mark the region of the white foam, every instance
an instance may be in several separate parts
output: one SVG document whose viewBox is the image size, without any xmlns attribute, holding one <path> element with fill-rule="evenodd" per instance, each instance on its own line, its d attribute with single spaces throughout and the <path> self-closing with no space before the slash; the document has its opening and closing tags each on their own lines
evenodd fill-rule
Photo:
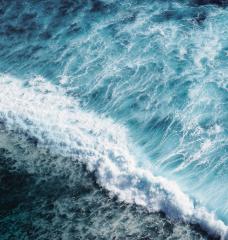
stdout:
<svg viewBox="0 0 228 240">
<path fill-rule="evenodd" d="M 137 167 L 137 160 L 129 143 L 129 137 L 126 128 L 114 122 L 110 119 L 99 117 L 94 113 L 82 111 L 79 107 L 75 99 L 65 96 L 64 90 L 60 89 L 40 78 L 35 79 L 24 84 L 20 81 L 10 76 L 0 74 L 0 121 L 3 121 L 7 131 L 20 131 L 20 133 L 28 135 L 38 140 L 38 148 L 43 149 L 48 149 L 51 153 L 56 154 L 85 163 L 88 170 L 94 172 L 99 185 L 108 190 L 110 194 L 118 196 L 119 200 L 140 205 L 145 207 L 150 211 L 161 211 L 165 212 L 167 216 L 175 220 L 179 220 L 191 223 L 197 223 L 211 234 L 220 234 L 223 239 L 228 239 L 228 227 L 205 209 L 199 206 L 195 206 L 188 196 L 182 192 L 175 182 L 169 181 L 162 177 L 154 177 L 150 171 Z"/>
</svg>

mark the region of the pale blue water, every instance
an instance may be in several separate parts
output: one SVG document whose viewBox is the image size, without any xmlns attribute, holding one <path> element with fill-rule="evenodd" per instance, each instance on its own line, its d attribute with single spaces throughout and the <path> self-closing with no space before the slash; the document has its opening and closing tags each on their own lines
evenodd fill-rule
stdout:
<svg viewBox="0 0 228 240">
<path fill-rule="evenodd" d="M 47 146 L 46 155 L 55 150 L 50 156 L 81 159 L 95 173 L 95 180 L 98 185 L 120 197 L 121 201 L 136 203 L 153 212 L 162 211 L 167 214 L 168 220 L 155 220 L 162 229 L 161 222 L 183 220 L 188 224 L 200 224 L 204 230 L 222 228 L 224 239 L 228 237 L 228 137 L 228 10 L 225 3 L 221 5 L 200 3 L 196 1 L 138 1 L 134 0 L 120 1 L 109 0 L 101 1 L 51 1 L 17 1 L 0 1 L 0 119 L 1 133 L 0 148 L 8 151 L 6 155 L 14 159 L 7 169 L 12 167 L 33 175 L 43 176 L 40 181 L 47 175 L 52 176 L 52 168 L 57 168 L 53 174 L 57 178 L 71 171 L 72 166 L 58 160 L 58 167 L 46 165 L 55 160 L 45 161 L 36 156 L 44 153 L 38 147 Z M 173 210 L 172 202 L 176 193 L 175 189 L 165 189 L 165 197 L 163 200 L 163 184 L 154 196 L 154 190 L 147 190 L 148 182 L 136 187 L 131 183 L 123 185 L 113 181 L 115 173 L 114 168 L 104 169 L 105 175 L 101 174 L 101 170 L 90 166 L 90 161 L 96 161 L 107 149 L 108 160 L 115 162 L 117 155 L 124 159 L 132 158 L 137 168 L 147 169 L 154 176 L 160 176 L 169 181 L 174 181 L 189 199 L 196 210 L 192 210 L 180 200 Z M 196 212 L 202 209 L 209 213 L 214 213 L 216 220 L 208 219 L 207 215 L 197 216 Z M 152 233 L 142 229 L 131 239 L 147 239 L 139 235 L 146 231 L 149 239 Z M 60 182 L 64 186 L 73 183 L 76 173 L 71 178 Z M 120 234 L 113 239 L 126 239 L 126 232 L 118 230 Z M 166 229 L 160 239 L 166 239 L 173 234 Z M 140 220 L 147 217 L 134 211 L 127 214 L 137 215 Z M 124 175 L 131 179 L 132 172 L 124 171 Z M 129 191 L 127 195 L 121 195 L 123 188 L 126 193 L 126 185 Z M 217 221 L 222 221 L 223 227 L 217 227 Z M 101 201 L 106 202 L 108 197 L 102 195 Z M 127 131 L 126 137 L 121 135 L 123 131 Z M 125 148 L 129 143 L 130 153 Z M 153 202 L 153 198 L 159 199 L 158 203 Z M 126 223 L 131 229 L 131 220 Z M 141 175 L 134 173 L 141 181 Z M 95 160 L 90 160 L 91 156 L 95 156 Z M 104 146 L 101 151 L 97 146 Z M 71 239 L 68 234 L 64 239 Z M 38 145 L 34 150 L 32 144 Z M 140 194 L 144 195 L 139 202 Z M 80 110 L 74 108 L 78 104 Z M 105 123 L 112 120 L 111 125 Z M 188 234 L 189 239 L 195 238 Z M 208 220 L 210 226 L 205 226 Z M 108 139 L 115 139 L 114 143 Z M 53 225 L 53 232 L 57 225 Z M 181 238 L 182 233 L 176 237 Z M 123 166 L 118 166 L 122 171 Z"/>
</svg>

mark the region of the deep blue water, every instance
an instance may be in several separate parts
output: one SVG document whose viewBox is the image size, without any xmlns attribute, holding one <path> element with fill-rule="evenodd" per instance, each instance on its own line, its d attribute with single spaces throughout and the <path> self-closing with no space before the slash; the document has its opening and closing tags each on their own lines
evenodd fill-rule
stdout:
<svg viewBox="0 0 228 240">
<path fill-rule="evenodd" d="M 0 233 L 3 239 L 204 239 L 214 237 L 228 238 L 228 94 L 228 10 L 225 1 L 191 1 L 129 0 L 81 1 L 77 0 L 9 1 L 2 0 L 0 4 L 0 188 Z"/>
</svg>

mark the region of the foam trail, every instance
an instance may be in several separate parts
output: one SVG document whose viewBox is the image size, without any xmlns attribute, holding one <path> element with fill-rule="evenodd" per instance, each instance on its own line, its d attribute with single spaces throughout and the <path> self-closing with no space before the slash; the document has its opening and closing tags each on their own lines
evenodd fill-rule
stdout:
<svg viewBox="0 0 228 240">
<path fill-rule="evenodd" d="M 195 206 L 188 196 L 183 193 L 175 183 L 167 180 L 162 177 L 154 177 L 150 171 L 137 167 L 137 161 L 132 153 L 127 131 L 123 126 L 115 123 L 110 119 L 99 117 L 94 113 L 82 111 L 75 100 L 66 96 L 63 90 L 56 87 L 39 78 L 35 79 L 24 84 L 20 81 L 10 76 L 4 75 L 0 75 L 0 121 L 7 132 L 15 132 L 22 135 L 27 136 L 36 140 L 38 149 L 48 149 L 51 154 L 57 154 L 66 157 L 75 161 L 80 161 L 86 164 L 88 170 L 94 172 L 98 184 L 110 192 L 110 195 L 114 195 L 118 196 L 119 200 L 129 203 L 134 203 L 145 207 L 150 211 L 164 211 L 169 218 L 199 225 L 213 235 L 219 235 L 224 239 L 228 239 L 228 227 L 205 209 L 199 206 Z M 27 163 L 28 172 L 31 168 L 32 161 Z"/>
</svg>

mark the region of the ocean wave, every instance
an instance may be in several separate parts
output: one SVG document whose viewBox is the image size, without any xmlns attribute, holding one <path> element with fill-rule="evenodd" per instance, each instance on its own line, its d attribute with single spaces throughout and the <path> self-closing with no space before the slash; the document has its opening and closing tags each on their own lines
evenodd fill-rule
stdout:
<svg viewBox="0 0 228 240">
<path fill-rule="evenodd" d="M 193 224 L 198 224 L 211 235 L 220 235 L 222 239 L 228 239 L 228 227 L 212 213 L 205 208 L 197 204 L 184 193 L 180 189 L 177 184 L 162 177 L 155 176 L 148 170 L 138 166 L 138 156 L 134 152 L 135 146 L 131 142 L 129 134 L 125 127 L 115 122 L 111 119 L 100 116 L 93 112 L 87 112 L 82 110 L 79 106 L 76 100 L 66 95 L 65 90 L 48 83 L 46 80 L 39 77 L 29 81 L 21 81 L 11 76 L 2 74 L 0 77 L 0 123 L 5 132 L 9 135 L 16 134 L 20 143 L 22 137 L 28 141 L 32 141 L 40 153 L 47 151 L 51 154 L 67 157 L 72 161 L 78 161 L 86 164 L 87 170 L 94 173 L 98 184 L 109 192 L 111 196 L 117 196 L 119 200 L 125 202 L 142 206 L 153 212 L 163 211 L 170 218 L 176 221 L 181 221 Z M 34 164 L 38 164 L 42 169 L 42 162 L 36 163 L 25 159 L 17 159 L 15 167 L 24 166 L 28 172 L 34 172 Z M 56 167 L 61 171 L 61 164 Z M 72 172 L 71 178 L 74 178 L 74 172 Z"/>
</svg>

